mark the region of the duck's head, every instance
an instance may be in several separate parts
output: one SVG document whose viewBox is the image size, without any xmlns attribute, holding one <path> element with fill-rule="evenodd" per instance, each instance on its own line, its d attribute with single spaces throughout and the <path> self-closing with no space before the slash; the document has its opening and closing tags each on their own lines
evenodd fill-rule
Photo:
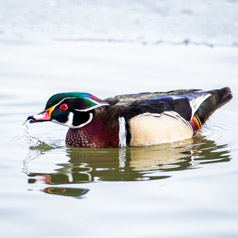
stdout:
<svg viewBox="0 0 238 238">
<path fill-rule="evenodd" d="M 104 106 L 109 105 L 107 102 L 100 99 L 88 93 L 74 92 L 68 93 L 60 93 L 56 94 L 49 98 L 46 104 L 44 111 L 36 115 L 30 116 L 29 115 L 28 119 L 31 123 L 40 122 L 50 121 L 73 128 L 80 128 L 86 125 L 92 121 L 94 116 L 94 109 Z"/>
</svg>

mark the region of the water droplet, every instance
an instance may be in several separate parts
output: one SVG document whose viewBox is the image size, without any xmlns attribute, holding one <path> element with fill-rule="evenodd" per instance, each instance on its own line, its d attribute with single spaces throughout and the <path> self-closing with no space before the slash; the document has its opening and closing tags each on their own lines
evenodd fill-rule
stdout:
<svg viewBox="0 0 238 238">
<path fill-rule="evenodd" d="M 28 126 L 31 120 L 29 119 L 30 120 L 26 120 L 22 126 L 23 132 L 24 135 L 28 142 L 31 146 L 37 146 L 41 144 L 42 142 L 37 138 L 31 136 L 29 132 L 29 126 Z"/>
</svg>

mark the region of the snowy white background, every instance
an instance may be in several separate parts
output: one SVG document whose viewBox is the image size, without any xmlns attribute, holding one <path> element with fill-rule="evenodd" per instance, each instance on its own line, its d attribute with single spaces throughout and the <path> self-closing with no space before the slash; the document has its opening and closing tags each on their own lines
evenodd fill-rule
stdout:
<svg viewBox="0 0 238 238">
<path fill-rule="evenodd" d="M 196 44 L 200 44 L 234 46 L 238 46 L 238 0 L 232 0 L 159 0 L 122 0 L 118 1 L 104 0 L 26 0 L 0 0 L 0 40 L 52 40 L 97 41 L 136 42 L 154 44 L 162 42 L 178 43 L 185 42 L 191 42 Z"/>
</svg>

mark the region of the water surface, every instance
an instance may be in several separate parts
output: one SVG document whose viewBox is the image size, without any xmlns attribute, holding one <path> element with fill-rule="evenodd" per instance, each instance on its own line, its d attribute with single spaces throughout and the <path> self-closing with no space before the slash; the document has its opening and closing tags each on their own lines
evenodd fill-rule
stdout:
<svg viewBox="0 0 238 238">
<path fill-rule="evenodd" d="M 0 74 L 2 85 L 0 93 L 1 101 L 1 145 L 0 176 L 1 192 L 0 218 L 4 237 L 27 236 L 69 237 L 114 237 L 236 237 L 238 216 L 237 201 L 238 197 L 237 184 L 238 179 L 237 172 L 238 167 L 237 156 L 237 100 L 236 95 L 238 91 L 236 79 L 238 75 L 236 64 L 238 53 L 236 48 L 219 48 L 172 46 L 148 46 L 124 44 L 76 43 L 32 44 L 17 45 L 13 44 L 1 45 L 2 53 L 0 57 L 1 65 Z M 91 92 L 102 98 L 122 93 L 145 91 L 160 91 L 178 88 L 202 88 L 209 89 L 230 85 L 234 95 L 232 101 L 214 114 L 200 133 L 192 139 L 175 144 L 146 147 L 111 149 L 90 149 L 67 147 L 64 141 L 67 128 L 51 123 L 32 124 L 28 127 L 30 135 L 40 140 L 39 145 L 31 146 L 22 129 L 22 125 L 29 115 L 42 111 L 49 96 L 56 92 L 75 90 Z M 182 55 L 184 62 L 177 61 Z M 195 80 L 191 82 L 192 75 Z"/>
</svg>

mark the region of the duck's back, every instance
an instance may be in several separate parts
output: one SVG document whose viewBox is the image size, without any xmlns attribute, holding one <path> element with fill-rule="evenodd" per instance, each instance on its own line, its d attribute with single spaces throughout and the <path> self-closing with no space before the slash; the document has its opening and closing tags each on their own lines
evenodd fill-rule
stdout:
<svg viewBox="0 0 238 238">
<path fill-rule="evenodd" d="M 108 113 L 111 117 L 119 119 L 119 126 L 120 144 L 124 146 L 128 145 L 133 146 L 152 145 L 162 143 L 169 143 L 190 138 L 200 129 L 210 115 L 218 108 L 229 101 L 232 98 L 230 88 L 224 88 L 219 90 L 205 91 L 192 89 L 190 90 L 180 90 L 165 92 L 159 92 L 121 95 L 106 99 L 111 105 L 108 109 Z"/>
</svg>

